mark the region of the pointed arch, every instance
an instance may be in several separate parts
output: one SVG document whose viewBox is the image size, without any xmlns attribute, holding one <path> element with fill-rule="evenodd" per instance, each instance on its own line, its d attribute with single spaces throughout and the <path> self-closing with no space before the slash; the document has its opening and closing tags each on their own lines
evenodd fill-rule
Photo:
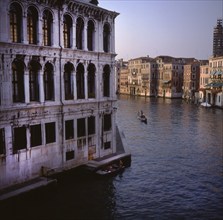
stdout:
<svg viewBox="0 0 223 220">
<path fill-rule="evenodd" d="M 24 72 L 25 66 L 23 62 L 19 60 L 16 60 L 12 62 L 12 86 L 13 102 L 17 103 L 18 102 L 25 102 L 25 95 L 24 78 Z"/>
<path fill-rule="evenodd" d="M 49 62 L 48 62 L 45 64 L 43 77 L 44 85 L 44 94 L 45 100 L 49 100 L 53 101 L 54 99 L 54 70 L 53 65 Z"/>
<path fill-rule="evenodd" d="M 52 46 L 52 41 L 53 25 L 53 18 L 52 14 L 49 10 L 45 9 L 47 10 L 44 10 L 43 15 L 43 27 L 42 25 L 43 31 L 43 45 L 46 46 Z"/>
<path fill-rule="evenodd" d="M 111 33 L 110 29 L 110 25 L 107 23 L 105 23 L 103 29 L 103 46 L 104 52 L 110 52 L 110 33 Z"/>
<path fill-rule="evenodd" d="M 80 17 L 77 18 L 76 27 L 76 45 L 77 49 L 83 50 L 81 49 L 83 49 L 84 41 L 84 22 L 82 18 Z"/>
<path fill-rule="evenodd" d="M 77 99 L 84 99 L 85 97 L 85 93 L 84 78 L 84 74 L 85 70 L 84 69 L 84 65 L 81 63 L 79 63 L 77 67 L 76 78 L 77 94 Z"/>
<path fill-rule="evenodd" d="M 91 20 L 88 21 L 87 30 L 87 46 L 89 51 L 93 51 L 94 50 L 94 46 L 96 45 L 94 45 L 95 37 L 95 26 L 93 21 Z"/>
<path fill-rule="evenodd" d="M 95 88 L 96 87 L 95 84 L 95 74 L 96 70 L 95 65 L 91 63 L 90 65 L 89 63 L 88 70 L 88 98 L 94 98 L 96 97 Z"/>
<path fill-rule="evenodd" d="M 106 64 L 103 70 L 103 96 L 105 97 L 109 97 L 110 95 L 110 66 L 107 64 Z"/>
<path fill-rule="evenodd" d="M 64 86 L 65 100 L 72 100 L 74 97 L 73 85 L 73 81 L 72 72 L 74 71 L 74 67 L 72 63 L 69 62 L 65 64 L 64 69 Z"/>
<path fill-rule="evenodd" d="M 72 30 L 73 22 L 71 16 L 67 14 L 64 15 L 63 24 L 63 30 L 64 46 L 66 48 L 71 48 L 72 46 Z"/>
<path fill-rule="evenodd" d="M 41 66 L 38 61 L 33 60 L 31 62 L 30 60 L 29 67 L 29 85 L 30 97 L 30 101 L 39 101 L 39 74 L 41 67 Z"/>
<path fill-rule="evenodd" d="M 28 43 L 31 44 L 37 44 L 38 32 L 38 17 L 39 17 L 37 9 L 33 6 L 30 6 L 27 11 L 27 35 Z"/>
<path fill-rule="evenodd" d="M 22 10 L 21 5 L 15 2 L 10 5 L 10 12 L 9 10 L 10 18 L 10 33 L 11 41 L 17 43 L 21 43 L 22 41 Z"/>
</svg>

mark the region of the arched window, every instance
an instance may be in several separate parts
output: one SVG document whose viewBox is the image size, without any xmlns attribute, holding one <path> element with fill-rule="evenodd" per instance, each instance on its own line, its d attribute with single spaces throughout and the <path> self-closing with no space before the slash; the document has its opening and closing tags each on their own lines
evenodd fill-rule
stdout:
<svg viewBox="0 0 223 220">
<path fill-rule="evenodd" d="M 63 25 L 64 25 L 63 29 L 64 45 L 65 48 L 71 48 L 72 44 L 71 40 L 72 38 L 72 20 L 70 16 L 69 15 L 65 15 L 64 18 Z"/>
<path fill-rule="evenodd" d="M 83 99 L 85 98 L 84 87 L 84 68 L 83 64 L 80 63 L 79 65 L 78 63 L 76 77 L 77 93 L 77 99 Z"/>
<path fill-rule="evenodd" d="M 83 19 L 79 17 L 77 20 L 76 27 L 76 45 L 77 49 L 83 49 L 84 35 L 83 37 L 84 33 L 83 34 L 84 30 L 84 23 Z"/>
<path fill-rule="evenodd" d="M 31 6 L 31 7 L 28 8 L 27 17 L 27 33 L 28 43 L 31 44 L 37 44 L 37 36 L 38 32 L 37 30 L 38 24 L 37 26 L 38 22 L 38 13 L 36 9 L 37 8 L 35 8 Z"/>
<path fill-rule="evenodd" d="M 52 26 L 53 18 L 51 12 L 47 10 L 45 10 L 43 14 L 43 45 L 46 46 L 51 46 L 52 44 Z"/>
<path fill-rule="evenodd" d="M 11 40 L 12 42 L 21 43 L 22 41 L 22 11 L 21 6 L 17 3 L 12 3 L 10 6 L 10 34 Z"/>
<path fill-rule="evenodd" d="M 94 35 L 95 29 L 93 21 L 89 20 L 91 21 L 88 21 L 87 32 L 87 46 L 89 51 L 93 51 L 94 49 Z"/>
<path fill-rule="evenodd" d="M 13 92 L 12 90 L 13 96 L 13 102 L 25 102 L 24 84 L 24 66 L 23 62 L 19 61 L 14 61 L 12 64 L 12 86 Z"/>
<path fill-rule="evenodd" d="M 65 100 L 72 100 L 74 98 L 73 91 L 73 82 L 72 73 L 74 69 L 73 65 L 71 63 L 67 63 L 64 68 L 64 86 L 65 96 Z"/>
<path fill-rule="evenodd" d="M 105 65 L 104 69 L 103 70 L 103 96 L 105 97 L 109 97 L 110 95 L 110 69 L 109 65 Z"/>
<path fill-rule="evenodd" d="M 105 24 L 103 30 L 103 46 L 104 52 L 109 52 L 110 50 L 110 28 L 109 24 Z"/>
<path fill-rule="evenodd" d="M 54 98 L 54 79 L 53 68 L 52 64 L 48 63 L 46 63 L 44 70 L 44 77 L 43 75 L 44 81 L 44 88 L 45 100 L 52 100 L 53 102 Z"/>
<path fill-rule="evenodd" d="M 38 78 L 39 73 L 40 65 L 39 63 L 35 61 L 31 61 L 29 67 L 29 85 L 30 97 L 30 101 L 39 101 L 39 76 Z"/>
<path fill-rule="evenodd" d="M 95 65 L 93 64 L 89 64 L 88 69 L 88 98 L 95 98 Z"/>
</svg>

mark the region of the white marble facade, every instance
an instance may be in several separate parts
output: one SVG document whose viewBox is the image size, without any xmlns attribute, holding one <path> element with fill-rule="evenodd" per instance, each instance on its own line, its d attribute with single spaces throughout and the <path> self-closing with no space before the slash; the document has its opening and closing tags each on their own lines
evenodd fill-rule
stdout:
<svg viewBox="0 0 223 220">
<path fill-rule="evenodd" d="M 77 0 L 64 1 L 50 0 L 22 0 L 18 1 L 0 0 L 0 129 L 0 189 L 35 178 L 50 172 L 58 172 L 84 164 L 89 160 L 111 154 L 116 152 L 116 130 L 115 125 L 116 109 L 115 80 L 115 44 L 114 40 L 115 30 L 115 19 L 118 13 L 100 8 L 97 1 Z"/>
</svg>

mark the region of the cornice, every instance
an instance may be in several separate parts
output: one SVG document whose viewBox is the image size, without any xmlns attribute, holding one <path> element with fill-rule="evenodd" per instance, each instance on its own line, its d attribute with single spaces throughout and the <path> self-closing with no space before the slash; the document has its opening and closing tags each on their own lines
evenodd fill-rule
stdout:
<svg viewBox="0 0 223 220">
<path fill-rule="evenodd" d="M 67 0 L 66 2 L 69 11 L 84 15 L 85 16 L 91 16 L 95 18 L 97 20 L 104 20 L 110 18 L 113 20 L 114 19 L 119 15 L 119 13 L 110 11 L 99 7 L 94 5 L 90 3 L 87 3 L 74 0 Z"/>
<path fill-rule="evenodd" d="M 97 20 L 105 20 L 110 19 L 114 20 L 119 14 L 119 13 L 112 11 L 107 10 L 99 7 L 91 3 L 84 2 L 77 0 L 29 0 L 25 1 L 28 2 L 39 5 L 45 5 L 50 7 L 62 9 L 65 8 L 72 13 L 80 14 L 84 16 L 91 17 L 92 17 Z M 23 1 L 19 0 L 18 2 L 22 2 Z M 15 0 L 11 1 L 13 2 Z"/>
<path fill-rule="evenodd" d="M 29 0 L 26 2 L 30 2 L 34 4 L 40 5 L 44 5 L 55 8 L 59 8 L 57 7 L 60 6 L 63 1 L 64 3 L 64 0 L 59 1 L 61 0 Z"/>
</svg>

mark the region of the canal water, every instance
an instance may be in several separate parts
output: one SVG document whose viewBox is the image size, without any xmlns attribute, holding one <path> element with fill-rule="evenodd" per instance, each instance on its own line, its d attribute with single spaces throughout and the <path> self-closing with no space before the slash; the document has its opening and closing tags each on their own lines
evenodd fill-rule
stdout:
<svg viewBox="0 0 223 220">
<path fill-rule="evenodd" d="M 107 179 L 94 179 L 79 175 L 68 176 L 59 181 L 56 188 L 39 191 L 10 200 L 1 206 L 0 212 L 9 220 L 12 216 L 16 219 L 89 219 L 104 220 L 108 219 L 121 220 L 145 220 L 150 219 L 167 220 L 189 220 L 194 219 L 198 220 L 223 219 L 223 113 L 222 109 L 203 108 L 180 100 L 161 99 L 140 97 L 120 96 L 118 101 L 117 122 L 119 127 L 123 130 L 132 155 L 132 165 L 121 174 L 115 177 Z M 143 110 L 148 119 L 148 124 L 140 122 L 137 118 L 138 110 Z"/>
</svg>

